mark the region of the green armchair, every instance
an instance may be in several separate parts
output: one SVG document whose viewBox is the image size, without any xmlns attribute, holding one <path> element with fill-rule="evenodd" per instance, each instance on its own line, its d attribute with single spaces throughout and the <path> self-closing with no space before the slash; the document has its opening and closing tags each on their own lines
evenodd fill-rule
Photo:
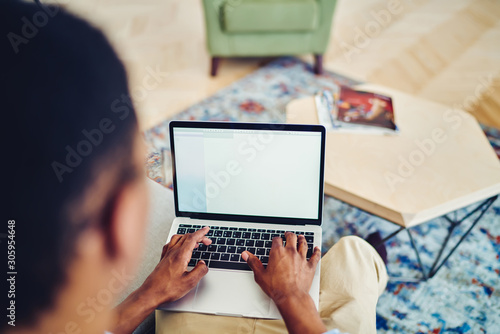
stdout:
<svg viewBox="0 0 500 334">
<path fill-rule="evenodd" d="M 327 48 L 336 0 L 203 0 L 206 28 L 208 50 L 211 56 L 211 76 L 216 75 L 220 58 L 224 57 L 265 56 L 295 55 L 309 53 L 314 54 L 315 60 L 314 71 L 318 74 L 322 74 L 322 57 Z"/>
</svg>

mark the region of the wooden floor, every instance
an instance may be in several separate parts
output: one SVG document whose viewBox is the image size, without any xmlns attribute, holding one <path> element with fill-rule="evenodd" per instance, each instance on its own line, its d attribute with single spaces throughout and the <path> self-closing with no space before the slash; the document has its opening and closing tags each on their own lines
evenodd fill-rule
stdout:
<svg viewBox="0 0 500 334">
<path fill-rule="evenodd" d="M 456 108 L 462 108 L 473 114 L 482 122 L 500 128 L 500 0 L 400 0 L 396 11 L 389 12 L 387 0 L 338 0 L 329 48 L 325 56 L 325 68 L 365 80 L 391 87 Z M 262 59 L 230 59 L 222 61 L 218 78 L 209 78 L 209 58 L 205 46 L 204 22 L 200 0 L 58 0 L 71 10 L 102 28 L 115 46 L 128 69 L 131 89 L 138 111 L 142 130 L 148 128 L 204 98 L 252 71 L 262 64 Z M 158 72 L 158 82 L 153 89 L 142 82 L 151 70 Z M 309 62 L 311 56 L 304 56 Z"/>
</svg>

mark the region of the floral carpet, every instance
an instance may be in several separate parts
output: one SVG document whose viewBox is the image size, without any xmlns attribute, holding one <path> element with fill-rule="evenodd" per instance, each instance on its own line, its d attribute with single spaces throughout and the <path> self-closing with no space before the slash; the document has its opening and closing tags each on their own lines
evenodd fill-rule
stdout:
<svg viewBox="0 0 500 334">
<path fill-rule="evenodd" d="M 500 199 L 495 201 L 466 239 L 436 275 L 428 281 L 408 283 L 396 279 L 403 277 L 419 277 L 421 272 L 407 234 L 402 232 L 386 243 L 388 254 L 388 272 L 392 279 L 380 299 L 377 308 L 377 328 L 380 333 L 500 333 Z M 290 100 L 312 95 L 322 89 L 327 89 L 339 84 L 353 85 L 359 82 L 330 72 L 317 76 L 312 73 L 311 66 L 295 58 L 285 56 L 258 70 L 175 116 L 174 119 L 187 120 L 237 121 L 252 122 L 285 122 L 285 106 Z M 323 216 L 323 251 L 327 250 L 344 235 L 357 235 L 364 237 L 377 229 L 384 237 L 397 229 L 395 225 L 326 195 Z M 143 133 L 149 148 L 147 160 L 148 177 L 171 188 L 171 162 L 169 153 L 168 120 Z M 447 233 L 448 224 L 445 219 L 439 218 L 411 230 L 427 273 Z M 500 131 L 482 126 L 496 153 L 500 156 Z M 470 222 L 465 222 L 455 230 L 450 242 L 450 248 L 470 226 Z M 477 204 L 453 213 L 460 217 L 473 210 Z"/>
</svg>

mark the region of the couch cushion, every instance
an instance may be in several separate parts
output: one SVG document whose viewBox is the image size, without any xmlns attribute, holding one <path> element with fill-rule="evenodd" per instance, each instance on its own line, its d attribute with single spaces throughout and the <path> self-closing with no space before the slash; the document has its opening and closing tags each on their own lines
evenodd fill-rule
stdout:
<svg viewBox="0 0 500 334">
<path fill-rule="evenodd" d="M 316 0 L 225 0 L 221 5 L 220 11 L 222 29 L 229 33 L 281 32 L 302 31 L 310 31 L 316 29 L 318 22 L 317 4 Z"/>
</svg>

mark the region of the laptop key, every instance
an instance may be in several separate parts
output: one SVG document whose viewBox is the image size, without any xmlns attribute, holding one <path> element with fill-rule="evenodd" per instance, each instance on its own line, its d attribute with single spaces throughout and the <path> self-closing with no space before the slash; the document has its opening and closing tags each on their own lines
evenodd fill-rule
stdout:
<svg viewBox="0 0 500 334">
<path fill-rule="evenodd" d="M 218 239 L 217 237 L 216 244 L 219 245 L 225 245 L 226 241 L 226 239 L 224 238 L 219 237 Z"/>
<path fill-rule="evenodd" d="M 247 228 L 238 228 L 238 231 L 247 231 Z"/>
<path fill-rule="evenodd" d="M 266 232 L 266 230 L 264 229 L 258 229 L 257 232 L 262 233 Z"/>
<path fill-rule="evenodd" d="M 271 238 L 270 239 L 270 234 L 266 233 L 264 233 L 261 235 L 261 239 L 264 240 L 270 240 Z"/>
<path fill-rule="evenodd" d="M 218 253 L 212 253 L 210 257 L 211 260 L 219 260 L 220 256 L 220 254 Z"/>
<path fill-rule="evenodd" d="M 258 231 L 254 228 L 249 228 L 248 231 L 251 232 L 255 232 Z"/>
<path fill-rule="evenodd" d="M 237 240 L 234 239 L 227 239 L 226 241 L 226 245 L 235 245 L 235 241 Z"/>
<path fill-rule="evenodd" d="M 221 253 L 225 253 L 227 249 L 227 246 L 225 246 L 219 245 L 217 249 L 217 252 Z"/>
<path fill-rule="evenodd" d="M 230 260 L 231 262 L 235 261 L 233 262 L 238 262 L 240 259 L 240 255 L 238 254 L 231 254 L 230 256 Z"/>
<path fill-rule="evenodd" d="M 179 224 L 179 227 L 186 228 L 190 228 L 193 226 L 189 224 Z"/>
<path fill-rule="evenodd" d="M 269 257 L 267 256 L 262 256 L 261 258 L 261 262 L 264 264 L 268 264 L 269 260 Z"/>
<path fill-rule="evenodd" d="M 235 244 L 237 245 L 235 246 L 244 246 L 245 244 L 245 240 L 243 239 L 237 239 Z"/>
<path fill-rule="evenodd" d="M 249 239 L 251 237 L 251 233 L 249 232 L 243 232 L 242 234 L 242 238 L 247 239 Z"/>
<path fill-rule="evenodd" d="M 239 229 L 235 227 L 230 227 L 229 230 L 233 231 L 237 231 Z"/>
<path fill-rule="evenodd" d="M 309 243 L 313 243 L 314 237 L 312 236 L 305 236 L 305 238 L 308 244 Z"/>
<path fill-rule="evenodd" d="M 255 241 L 253 240 L 246 240 L 245 242 L 245 246 L 249 247 L 253 247 L 255 245 Z"/>
<path fill-rule="evenodd" d="M 191 259 L 188 264 L 188 266 L 196 266 L 198 260 L 196 259 Z"/>
<path fill-rule="evenodd" d="M 195 259 L 199 259 L 201 256 L 201 252 L 197 251 L 194 251 L 192 254 L 192 258 Z"/>
<path fill-rule="evenodd" d="M 239 262 L 232 262 L 214 261 L 210 261 L 209 266 L 209 268 L 219 269 L 223 269 L 242 270 L 251 271 L 251 270 L 247 263 Z"/>
<path fill-rule="evenodd" d="M 213 232 L 214 234 L 213 230 L 209 230 L 206 235 L 208 237 L 213 236 Z"/>
<path fill-rule="evenodd" d="M 202 252 L 201 255 L 201 259 L 208 259 L 210 258 L 210 254 L 212 253 L 206 252 Z"/>
<path fill-rule="evenodd" d="M 232 237 L 232 231 L 224 231 L 223 233 L 223 237 L 229 238 Z"/>
<path fill-rule="evenodd" d="M 230 228 L 222 226 L 221 225 L 220 230 L 227 230 Z"/>
<path fill-rule="evenodd" d="M 247 251 L 255 255 L 256 249 L 257 248 L 251 247 L 247 247 Z"/>
<path fill-rule="evenodd" d="M 306 256 L 307 260 L 308 259 L 312 256 L 313 253 L 312 250 L 310 250 L 308 249 Z"/>
<path fill-rule="evenodd" d="M 232 237 L 235 238 L 241 238 L 241 236 L 242 232 L 236 231 L 238 232 L 233 232 L 233 233 Z"/>
<path fill-rule="evenodd" d="M 305 232 L 305 235 L 308 236 L 313 236 L 314 234 L 314 232 Z"/>
<path fill-rule="evenodd" d="M 177 233 L 178 234 L 182 235 L 185 234 L 186 234 L 186 228 L 178 228 Z"/>
<path fill-rule="evenodd" d="M 257 240 L 255 243 L 255 247 L 264 247 L 264 241 L 262 240 Z"/>
<path fill-rule="evenodd" d="M 213 244 L 212 244 L 208 246 L 208 251 L 213 252 L 217 251 L 217 245 Z"/>
<path fill-rule="evenodd" d="M 265 243 L 264 247 L 269 248 L 273 247 L 272 246 L 272 241 L 265 241 Z"/>
<path fill-rule="evenodd" d="M 229 261 L 230 257 L 230 254 L 226 253 L 222 253 L 224 254 L 221 254 L 220 259 L 222 261 Z"/>
<path fill-rule="evenodd" d="M 208 248 L 206 245 L 203 244 L 199 245 L 198 250 L 199 251 L 201 251 L 202 252 L 207 250 Z"/>
<path fill-rule="evenodd" d="M 235 253 L 236 251 L 236 247 L 234 246 L 227 246 L 227 253 Z"/>
<path fill-rule="evenodd" d="M 251 238 L 255 240 L 261 239 L 260 238 L 261 234 L 259 233 L 252 233 L 252 234 Z"/>
<path fill-rule="evenodd" d="M 268 230 L 265 232 L 270 233 L 276 233 L 276 230 Z"/>
<path fill-rule="evenodd" d="M 196 230 L 193 228 L 189 228 L 188 230 L 187 228 L 187 233 L 194 233 Z"/>
<path fill-rule="evenodd" d="M 257 255 L 265 255 L 265 253 L 266 253 L 264 248 L 258 248 L 256 252 Z"/>
<path fill-rule="evenodd" d="M 239 246 L 239 248 L 238 246 L 236 252 L 240 254 L 246 250 L 246 247 Z"/>
<path fill-rule="evenodd" d="M 200 225 L 193 225 L 192 228 L 196 229 L 200 229 L 203 227 Z"/>
<path fill-rule="evenodd" d="M 212 234 L 216 237 L 222 237 L 223 233 L 223 231 L 219 230 L 214 230 L 214 234 Z"/>
<path fill-rule="evenodd" d="M 268 256 L 269 256 L 271 249 L 267 248 L 266 251 L 265 255 Z"/>
</svg>

